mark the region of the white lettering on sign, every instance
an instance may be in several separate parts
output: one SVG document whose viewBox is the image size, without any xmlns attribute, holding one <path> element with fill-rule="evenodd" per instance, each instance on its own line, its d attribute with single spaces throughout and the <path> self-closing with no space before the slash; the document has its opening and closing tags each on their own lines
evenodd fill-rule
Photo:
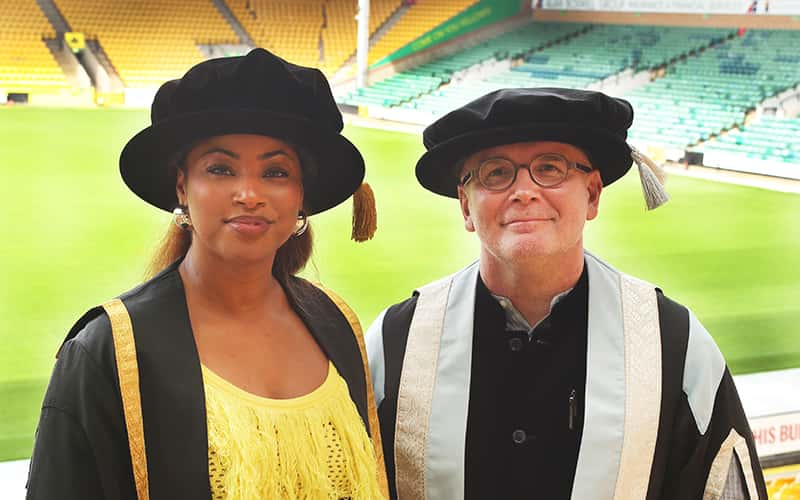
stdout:
<svg viewBox="0 0 800 500">
<path fill-rule="evenodd" d="M 542 0 L 542 8 L 546 10 L 569 10 L 622 12 L 694 13 L 719 14 L 745 14 L 751 6 L 755 5 L 757 9 L 756 14 L 769 14 L 796 15 L 800 14 L 800 0 L 760 0 L 754 4 L 752 0 Z M 532 0 L 533 5 L 537 4 L 537 0 Z"/>
<path fill-rule="evenodd" d="M 759 456 L 766 456 L 800 451 L 800 412 L 780 415 L 754 418 L 750 419 L 750 425 Z"/>
</svg>

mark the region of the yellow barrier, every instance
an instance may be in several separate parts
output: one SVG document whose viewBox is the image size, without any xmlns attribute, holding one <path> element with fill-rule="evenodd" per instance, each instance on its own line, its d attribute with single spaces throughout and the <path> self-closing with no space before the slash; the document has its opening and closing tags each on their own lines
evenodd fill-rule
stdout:
<svg viewBox="0 0 800 500">
<path fill-rule="evenodd" d="M 98 106 L 102 106 L 106 107 L 111 106 L 121 106 L 125 104 L 125 94 L 120 92 L 116 93 L 108 92 L 96 92 L 94 101 Z"/>
</svg>

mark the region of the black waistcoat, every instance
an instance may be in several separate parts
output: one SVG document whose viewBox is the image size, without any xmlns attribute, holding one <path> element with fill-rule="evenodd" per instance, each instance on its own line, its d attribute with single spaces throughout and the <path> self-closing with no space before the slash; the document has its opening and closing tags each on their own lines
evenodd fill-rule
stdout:
<svg viewBox="0 0 800 500">
<path fill-rule="evenodd" d="M 585 270 L 573 290 L 555 305 L 550 315 L 536 327 L 530 341 L 527 332 L 506 331 L 505 312 L 479 279 L 477 284 L 475 326 L 473 339 L 472 368 L 466 442 L 465 495 L 467 500 L 495 498 L 512 499 L 568 499 L 571 492 L 581 438 L 583 418 L 583 396 L 585 392 L 588 301 L 588 278 Z"/>
</svg>

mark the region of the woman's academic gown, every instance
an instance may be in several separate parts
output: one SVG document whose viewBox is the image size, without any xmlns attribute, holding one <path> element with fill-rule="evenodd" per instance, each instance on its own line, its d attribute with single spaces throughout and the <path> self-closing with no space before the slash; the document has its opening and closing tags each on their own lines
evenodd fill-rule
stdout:
<svg viewBox="0 0 800 500">
<path fill-rule="evenodd" d="M 110 321 L 101 306 L 89 310 L 73 327 L 61 348 L 43 403 L 28 478 L 28 499 L 137 499 L 118 380 Z M 199 358 L 190 323 L 183 285 L 175 263 L 151 280 L 120 297 L 128 310 L 132 321 L 139 367 L 142 411 L 151 500 L 211 498 L 208 468 L 208 445 L 204 389 Z M 351 397 L 369 434 L 367 394 L 364 366 L 357 341 L 346 318 L 326 293 L 301 278 L 291 277 L 284 287 L 291 304 L 348 385 Z"/>
</svg>

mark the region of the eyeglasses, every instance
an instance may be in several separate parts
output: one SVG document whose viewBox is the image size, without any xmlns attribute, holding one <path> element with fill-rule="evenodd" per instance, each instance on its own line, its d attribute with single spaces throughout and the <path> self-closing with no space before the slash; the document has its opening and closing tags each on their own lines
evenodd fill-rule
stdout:
<svg viewBox="0 0 800 500">
<path fill-rule="evenodd" d="M 572 161 L 559 154 L 549 153 L 535 157 L 528 165 L 514 163 L 509 159 L 501 157 L 490 158 L 482 161 L 478 167 L 470 171 L 460 179 L 460 184 L 464 187 L 471 179 L 476 177 L 481 186 L 490 191 L 504 191 L 516 182 L 519 169 L 524 168 L 528 171 L 534 183 L 545 188 L 552 188 L 562 184 L 567 177 L 569 169 L 573 168 L 588 173 L 593 172 L 591 167 Z"/>
</svg>

